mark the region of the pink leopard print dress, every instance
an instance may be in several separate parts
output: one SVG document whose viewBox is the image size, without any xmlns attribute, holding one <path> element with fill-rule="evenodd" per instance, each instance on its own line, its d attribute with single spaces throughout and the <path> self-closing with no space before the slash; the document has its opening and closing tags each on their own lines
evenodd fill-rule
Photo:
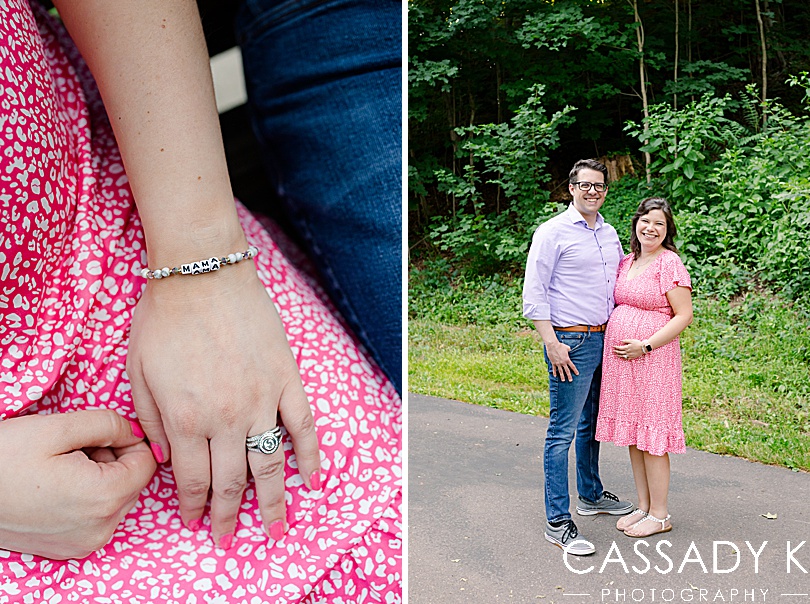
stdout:
<svg viewBox="0 0 810 604">
<path fill-rule="evenodd" d="M 162 465 L 108 545 L 84 560 L 57 561 L 0 550 L 0 604 L 49 602 L 217 604 L 399 602 L 402 594 L 401 543 L 401 401 L 391 385 L 348 335 L 315 283 L 300 271 L 259 222 L 240 205 L 239 214 L 250 243 L 262 250 L 256 261 L 262 279 L 279 310 L 312 407 L 321 444 L 323 489 L 311 492 L 302 485 L 288 438 L 284 440 L 289 533 L 274 543 L 263 533 L 251 481 L 244 498 L 233 548 L 227 552 L 214 548 L 207 530 L 192 532 L 181 525 L 172 468 Z M 125 361 L 131 315 L 146 281 L 132 270 L 145 264 L 144 237 L 118 150 L 92 78 L 63 29 L 45 13 L 21 0 L 0 0 L 0 336 L 0 421 L 28 413 L 53 413 L 93 407 L 107 407 L 134 418 Z"/>
<path fill-rule="evenodd" d="M 659 456 L 665 453 L 682 453 L 686 451 L 682 420 L 682 373 L 681 352 L 678 338 L 636 359 L 622 359 L 614 352 L 613 347 L 628 339 L 645 340 L 666 325 L 674 314 L 666 294 L 677 287 L 691 288 L 691 278 L 676 252 L 664 249 L 644 271 L 632 279 L 626 278 L 634 257 L 630 253 L 620 262 L 614 294 L 616 307 L 610 317 L 605 335 L 599 411 L 595 438 L 600 442 L 613 442 L 618 446 L 635 445 L 638 449 Z"/>
</svg>

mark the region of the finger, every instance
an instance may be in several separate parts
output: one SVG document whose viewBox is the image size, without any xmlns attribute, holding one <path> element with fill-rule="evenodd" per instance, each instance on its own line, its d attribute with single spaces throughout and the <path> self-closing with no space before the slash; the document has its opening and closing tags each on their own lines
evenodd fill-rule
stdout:
<svg viewBox="0 0 810 604">
<path fill-rule="evenodd" d="M 254 477 L 258 503 L 264 527 L 268 535 L 277 541 L 282 538 L 286 530 L 286 507 L 284 497 L 284 467 L 285 459 L 282 445 L 275 452 L 270 455 L 251 451 L 247 452 L 247 459 L 252 473 Z M 259 425 L 250 432 L 250 436 L 262 433 L 271 427 L 269 423 Z"/>
<path fill-rule="evenodd" d="M 112 449 L 104 447 L 105 448 L 89 448 L 82 450 L 89 458 L 97 463 L 105 463 L 115 461 L 116 457 Z"/>
<path fill-rule="evenodd" d="M 211 535 L 216 545 L 222 549 L 227 550 L 232 548 L 238 513 L 247 481 L 247 467 L 244 437 L 232 433 L 228 435 L 219 435 L 211 441 L 212 492 L 211 505 Z"/>
<path fill-rule="evenodd" d="M 171 452 L 169 441 L 167 437 L 159 409 L 152 396 L 151 391 L 146 383 L 138 364 L 127 362 L 127 371 L 132 389 L 133 402 L 137 413 L 139 422 L 150 442 L 150 447 L 157 463 L 163 463 L 169 460 Z"/>
<path fill-rule="evenodd" d="M 279 412 L 283 424 L 291 440 L 295 453 L 299 473 L 307 487 L 314 490 L 320 490 L 320 453 L 318 440 L 310 405 L 302 384 L 296 376 L 287 386 L 282 394 L 279 404 Z"/>
<path fill-rule="evenodd" d="M 179 509 L 184 524 L 191 530 L 198 530 L 201 525 L 200 521 L 207 503 L 211 479 L 210 457 L 208 440 L 204 438 L 188 438 L 181 440 L 175 440 L 174 454 L 172 464 L 178 489 Z"/>
<path fill-rule="evenodd" d="M 579 375 L 579 372 L 575 365 L 572 361 L 569 361 L 569 365 L 571 370 L 575 375 Z"/>
<path fill-rule="evenodd" d="M 97 464 L 103 481 L 106 481 L 106 487 L 113 496 L 120 499 L 122 508 L 128 511 L 137 500 L 140 493 L 152 479 L 157 466 L 150 449 L 145 442 L 140 442 L 130 446 L 111 449 L 107 449 L 116 457 L 113 461 Z"/>
<path fill-rule="evenodd" d="M 59 454 L 84 448 L 129 446 L 143 440 L 132 433 L 132 424 L 115 411 L 103 409 L 98 409 L 43 416 L 42 424 L 49 437 L 43 440 L 52 453 Z"/>
</svg>

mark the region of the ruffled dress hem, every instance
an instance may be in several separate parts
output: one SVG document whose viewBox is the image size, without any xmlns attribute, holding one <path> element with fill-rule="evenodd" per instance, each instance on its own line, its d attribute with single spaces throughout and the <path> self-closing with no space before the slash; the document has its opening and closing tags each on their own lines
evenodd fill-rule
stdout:
<svg viewBox="0 0 810 604">
<path fill-rule="evenodd" d="M 684 433 L 681 431 L 677 433 L 666 433 L 649 426 L 642 426 L 635 423 L 623 422 L 608 418 L 601 418 L 595 439 L 601 442 L 612 442 L 617 446 L 627 446 L 634 445 L 640 450 L 648 452 L 653 455 L 660 456 L 666 453 L 686 453 Z"/>
</svg>

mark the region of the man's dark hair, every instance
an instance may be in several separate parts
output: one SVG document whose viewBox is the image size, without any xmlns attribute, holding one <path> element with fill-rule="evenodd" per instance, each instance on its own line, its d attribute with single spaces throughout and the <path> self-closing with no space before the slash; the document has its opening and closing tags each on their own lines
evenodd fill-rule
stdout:
<svg viewBox="0 0 810 604">
<path fill-rule="evenodd" d="M 571 184 L 576 183 L 579 171 L 583 169 L 589 169 L 601 172 L 604 177 L 604 183 L 607 184 L 608 180 L 608 171 L 605 165 L 598 161 L 591 159 L 583 159 L 577 161 L 574 165 L 569 174 L 569 183 Z"/>
<path fill-rule="evenodd" d="M 653 210 L 661 210 L 665 217 L 667 232 L 661 247 L 677 253 L 678 251 L 674 243 L 677 232 L 670 205 L 668 201 L 661 197 L 653 197 L 642 200 L 632 220 L 630 246 L 635 258 L 639 259 L 641 252 L 640 242 L 636 233 L 636 227 L 640 218 Z"/>
</svg>

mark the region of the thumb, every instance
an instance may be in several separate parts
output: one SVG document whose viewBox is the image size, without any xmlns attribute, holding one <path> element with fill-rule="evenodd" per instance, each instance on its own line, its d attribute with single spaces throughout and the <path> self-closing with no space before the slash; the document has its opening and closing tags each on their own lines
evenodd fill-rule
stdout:
<svg viewBox="0 0 810 604">
<path fill-rule="evenodd" d="M 117 492 L 122 498 L 128 501 L 127 507 L 134 505 L 139 493 L 150 481 L 156 469 L 156 464 L 152 452 L 143 442 L 130 447 L 115 449 L 116 460 L 97 465 L 113 489 L 113 492 Z"/>
<path fill-rule="evenodd" d="M 52 452 L 59 454 L 90 447 L 110 447 L 117 448 L 131 446 L 143 440 L 133 433 L 133 426 L 129 421 L 114 411 L 105 409 L 96 410 L 86 410 L 41 416 L 49 435 L 46 441 L 50 446 Z"/>
</svg>

